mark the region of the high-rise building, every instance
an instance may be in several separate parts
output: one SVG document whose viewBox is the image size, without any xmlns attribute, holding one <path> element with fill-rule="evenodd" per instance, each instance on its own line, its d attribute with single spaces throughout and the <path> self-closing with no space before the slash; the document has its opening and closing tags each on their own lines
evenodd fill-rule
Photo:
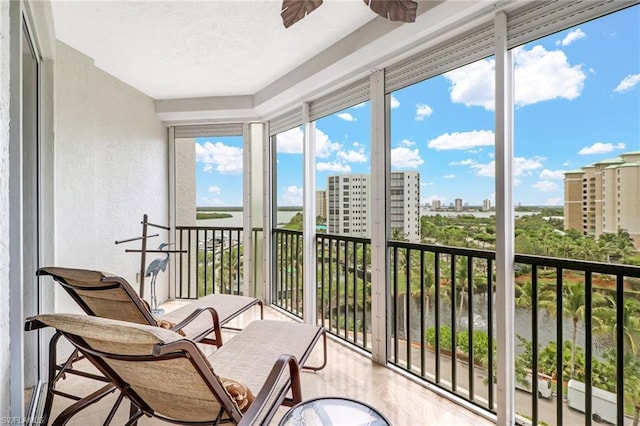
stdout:
<svg viewBox="0 0 640 426">
<path fill-rule="evenodd" d="M 327 227 L 328 233 L 368 238 L 370 237 L 370 213 L 371 191 L 369 175 L 363 174 L 346 174 L 328 176 L 327 193 L 328 204 Z M 420 242 L 420 185 L 418 172 L 391 172 L 391 229 L 399 229 L 410 242 Z"/>
<path fill-rule="evenodd" d="M 640 151 L 624 153 L 619 157 L 605 160 L 587 165 L 577 170 L 566 172 L 564 180 L 564 213 L 565 229 L 579 229 L 583 234 L 598 237 L 604 233 L 616 233 L 620 229 L 627 230 L 633 239 L 636 248 L 640 248 Z"/>
<path fill-rule="evenodd" d="M 455 201 L 455 211 L 458 212 L 462 212 L 463 210 L 463 200 L 460 198 L 456 198 Z"/>
<path fill-rule="evenodd" d="M 325 219 L 327 218 L 328 209 L 327 200 L 327 194 L 326 190 L 316 190 L 316 216 L 319 216 Z"/>
<path fill-rule="evenodd" d="M 368 174 L 346 174 L 344 175 L 336 175 L 328 177 L 327 191 L 328 205 L 327 230 L 329 234 L 347 235 L 367 238 L 370 237 L 370 179 Z"/>
<path fill-rule="evenodd" d="M 398 229 L 403 233 L 405 238 L 411 242 L 420 242 L 420 177 L 418 172 L 391 172 L 391 223 L 391 230 Z"/>
<path fill-rule="evenodd" d="M 482 211 L 484 211 L 486 212 L 491 210 L 491 200 L 489 199 L 484 199 L 483 202 L 482 207 Z"/>
<path fill-rule="evenodd" d="M 432 210 L 436 211 L 441 209 L 441 200 L 437 199 L 434 199 L 432 202 Z"/>
</svg>

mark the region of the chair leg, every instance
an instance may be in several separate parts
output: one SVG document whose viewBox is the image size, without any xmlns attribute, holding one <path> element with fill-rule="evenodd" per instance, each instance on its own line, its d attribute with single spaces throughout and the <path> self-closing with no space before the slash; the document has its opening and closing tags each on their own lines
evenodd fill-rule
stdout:
<svg viewBox="0 0 640 426">
<path fill-rule="evenodd" d="M 302 369 L 314 371 L 318 371 L 323 369 L 326 366 L 327 362 L 327 337 L 326 330 L 322 330 L 323 344 L 323 361 L 321 365 L 319 366 L 305 366 L 307 365 L 302 366 Z"/>
<path fill-rule="evenodd" d="M 42 416 L 43 424 L 47 424 L 48 422 L 52 406 L 54 394 L 54 387 L 57 368 L 57 343 L 61 336 L 63 335 L 58 332 L 56 332 L 49 342 L 49 365 L 47 389 L 47 394 Z"/>
<path fill-rule="evenodd" d="M 77 413 L 87 407 L 97 402 L 114 391 L 116 389 L 114 385 L 108 384 L 99 389 L 91 394 L 68 407 L 52 422 L 52 426 L 63 426 Z"/>
<path fill-rule="evenodd" d="M 122 392 L 121 392 L 112 408 L 111 409 L 104 423 L 103 422 L 103 426 L 106 426 L 110 424 L 118 409 L 124 397 L 124 393 Z"/>
<path fill-rule="evenodd" d="M 137 425 L 137 421 L 143 414 L 143 412 L 135 406 L 133 402 L 131 402 L 130 413 L 130 418 L 125 425 L 126 426 L 133 426 Z"/>
</svg>

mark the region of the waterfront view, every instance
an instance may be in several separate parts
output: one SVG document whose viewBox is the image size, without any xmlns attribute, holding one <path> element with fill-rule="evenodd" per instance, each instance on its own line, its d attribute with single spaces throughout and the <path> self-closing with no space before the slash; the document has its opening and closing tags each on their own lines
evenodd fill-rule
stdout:
<svg viewBox="0 0 640 426">
<path fill-rule="evenodd" d="M 283 128 L 272 134 L 275 208 L 279 210 L 275 222 L 270 297 L 275 306 L 303 319 L 305 291 L 315 291 L 317 307 L 314 317 L 337 337 L 365 351 L 374 352 L 375 317 L 386 318 L 387 361 L 403 371 L 490 411 L 495 411 L 497 355 L 497 294 L 504 282 L 497 282 L 495 209 L 501 182 L 496 182 L 496 57 L 488 56 L 454 68 L 426 74 L 410 84 L 385 84 L 389 139 L 384 161 L 375 158 L 372 137 L 373 102 L 365 98 L 325 114 L 310 112 L 312 124 Z M 637 182 L 640 176 L 640 44 L 640 6 L 636 6 L 513 47 L 511 51 L 514 66 L 513 179 L 514 228 L 506 231 L 515 243 L 514 274 L 506 279 L 514 288 L 516 372 L 516 409 L 525 424 L 578 424 L 592 421 L 639 425 L 640 413 L 640 193 Z M 241 205 L 242 181 L 228 175 L 242 173 L 241 139 L 201 138 L 197 143 L 197 205 L 223 211 L 225 205 Z M 199 252 L 199 291 L 214 291 L 216 272 L 204 273 L 209 265 L 225 277 L 221 289 L 242 281 L 242 246 L 225 253 Z M 305 263 L 302 233 L 302 201 L 306 191 L 313 191 L 316 198 L 317 251 L 311 264 Z M 383 247 L 371 248 L 371 212 L 384 201 L 392 235 Z M 377 284 L 383 282 L 386 312 L 374 312 L 375 262 L 382 263 L 389 262 Z M 242 212 L 232 211 L 229 218 L 198 220 L 200 226 L 241 227 Z M 313 170 L 304 171 L 305 130 L 313 131 L 315 146 Z M 315 268 L 316 283 L 303 282 L 305 268 Z M 312 173 L 314 186 L 305 187 L 303 176 Z M 383 198 L 375 188 L 389 188 Z"/>
</svg>

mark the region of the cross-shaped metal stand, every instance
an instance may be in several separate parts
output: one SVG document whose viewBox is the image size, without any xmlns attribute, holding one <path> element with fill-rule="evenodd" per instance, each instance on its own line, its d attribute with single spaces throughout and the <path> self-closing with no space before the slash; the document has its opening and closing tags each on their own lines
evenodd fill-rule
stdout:
<svg viewBox="0 0 640 426">
<path fill-rule="evenodd" d="M 144 213 L 142 223 L 142 236 L 123 240 L 115 241 L 115 244 L 119 244 L 133 241 L 142 240 L 142 244 L 141 249 L 126 249 L 124 252 L 141 253 L 140 274 L 140 287 L 139 294 L 140 298 L 144 299 L 145 268 L 146 266 L 146 253 L 186 253 L 186 250 L 161 250 L 147 249 L 147 239 L 150 238 L 157 237 L 159 234 L 148 235 L 148 228 L 149 226 L 170 231 L 170 227 L 155 224 L 148 222 L 148 215 Z"/>
</svg>

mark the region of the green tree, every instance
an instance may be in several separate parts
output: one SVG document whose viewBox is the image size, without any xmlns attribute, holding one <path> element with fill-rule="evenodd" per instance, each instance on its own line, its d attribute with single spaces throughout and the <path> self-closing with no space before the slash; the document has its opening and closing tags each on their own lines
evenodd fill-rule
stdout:
<svg viewBox="0 0 640 426">
<path fill-rule="evenodd" d="M 612 338 L 616 339 L 618 327 L 622 326 L 623 330 L 625 351 L 629 351 L 636 356 L 638 355 L 638 343 L 640 336 L 640 302 L 636 299 L 632 297 L 625 297 L 622 309 L 622 314 L 623 320 L 621 324 L 618 323 L 616 313 L 616 301 L 614 295 L 609 295 L 604 298 L 603 305 L 593 308 L 594 316 L 597 318 L 595 330 L 605 334 Z"/>
<path fill-rule="evenodd" d="M 577 338 L 577 332 L 578 322 L 584 320 L 585 310 L 585 285 L 582 283 L 572 283 L 564 286 L 563 291 L 563 310 L 560 315 L 571 318 L 572 322 L 571 359 L 570 363 L 571 367 L 570 374 L 570 378 L 574 379 L 575 371 L 575 362 Z M 603 302 L 603 296 L 599 293 L 593 292 L 592 296 L 593 306 L 600 306 Z M 558 316 L 556 308 L 558 303 L 550 303 L 547 308 L 552 316 Z"/>
</svg>

